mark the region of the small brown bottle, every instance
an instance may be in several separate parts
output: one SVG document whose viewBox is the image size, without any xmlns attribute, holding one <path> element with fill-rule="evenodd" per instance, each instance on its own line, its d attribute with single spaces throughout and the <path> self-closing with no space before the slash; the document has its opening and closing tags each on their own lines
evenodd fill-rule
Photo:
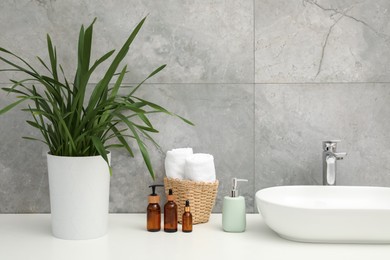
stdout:
<svg viewBox="0 0 390 260">
<path fill-rule="evenodd" d="M 172 189 L 169 189 L 169 193 L 167 197 L 167 201 L 164 207 L 164 231 L 167 232 L 177 232 L 178 221 L 177 214 L 177 206 L 175 202 L 174 201 L 174 197 Z"/>
<path fill-rule="evenodd" d="M 147 217 L 147 230 L 151 232 L 155 232 L 160 231 L 161 227 L 161 209 L 159 204 L 160 198 L 160 196 L 155 193 L 155 188 L 157 187 L 161 187 L 164 185 L 151 185 L 148 187 L 152 188 L 152 194 L 150 194 L 148 198 Z"/>
<path fill-rule="evenodd" d="M 190 211 L 190 207 L 189 200 L 186 200 L 186 202 L 183 215 L 182 218 L 182 231 L 187 233 L 192 232 L 193 225 L 192 224 L 192 215 Z"/>
</svg>

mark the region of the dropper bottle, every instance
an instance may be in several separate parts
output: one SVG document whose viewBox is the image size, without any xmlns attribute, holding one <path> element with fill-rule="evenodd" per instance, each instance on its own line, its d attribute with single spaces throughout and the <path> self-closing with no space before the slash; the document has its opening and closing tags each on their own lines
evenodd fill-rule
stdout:
<svg viewBox="0 0 390 260">
<path fill-rule="evenodd" d="M 151 232 L 155 232 L 160 231 L 161 227 L 161 209 L 159 204 L 160 200 L 160 196 L 156 194 L 155 189 L 157 187 L 163 187 L 163 185 L 158 184 L 156 185 L 150 185 L 149 188 L 152 188 L 152 192 L 148 197 L 147 216 L 147 230 Z"/>
<path fill-rule="evenodd" d="M 177 205 L 174 201 L 174 197 L 172 189 L 169 189 L 169 192 L 167 197 L 167 201 L 164 207 L 164 231 L 167 232 L 177 232 L 178 221 L 177 210 Z"/>
<path fill-rule="evenodd" d="M 192 220 L 192 215 L 190 211 L 190 205 L 189 200 L 186 200 L 184 211 L 182 218 L 182 231 L 187 233 L 192 232 L 193 225 Z"/>
</svg>

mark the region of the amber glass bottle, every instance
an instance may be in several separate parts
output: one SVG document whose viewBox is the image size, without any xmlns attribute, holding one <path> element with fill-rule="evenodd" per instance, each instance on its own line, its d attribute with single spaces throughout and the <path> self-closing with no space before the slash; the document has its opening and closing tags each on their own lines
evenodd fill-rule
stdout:
<svg viewBox="0 0 390 260">
<path fill-rule="evenodd" d="M 152 188 L 152 194 L 150 194 L 148 198 L 147 215 L 147 230 L 151 232 L 155 232 L 160 231 L 161 227 L 161 209 L 159 204 L 160 198 L 160 196 L 155 193 L 155 187 L 162 186 L 164 185 L 151 185 L 148 187 Z"/>
<path fill-rule="evenodd" d="M 186 202 L 183 215 L 182 218 L 182 231 L 185 232 L 192 232 L 192 226 L 193 228 L 192 221 L 192 215 L 190 211 L 190 207 L 189 200 L 186 200 Z"/>
<path fill-rule="evenodd" d="M 167 201 L 164 207 L 164 231 L 167 232 L 177 232 L 178 221 L 177 214 L 177 206 L 175 202 L 174 201 L 174 197 L 172 189 L 169 189 L 169 193 L 167 197 Z"/>
</svg>

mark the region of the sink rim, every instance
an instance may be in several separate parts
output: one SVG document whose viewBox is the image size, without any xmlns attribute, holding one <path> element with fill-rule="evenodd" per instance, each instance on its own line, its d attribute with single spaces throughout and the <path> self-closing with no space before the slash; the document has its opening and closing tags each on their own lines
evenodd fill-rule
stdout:
<svg viewBox="0 0 390 260">
<path fill-rule="evenodd" d="M 278 198 L 273 197 L 269 198 L 271 192 L 278 190 L 286 189 L 286 191 L 297 191 L 301 190 L 310 191 L 314 189 L 318 189 L 319 191 L 332 190 L 332 189 L 338 192 L 337 195 L 340 195 L 340 191 L 344 190 L 349 191 L 364 190 L 372 193 L 376 190 L 377 191 L 388 192 L 390 198 L 390 187 L 376 186 L 336 186 L 314 185 L 282 185 L 278 186 L 274 186 L 265 188 L 257 191 L 255 194 L 256 204 L 258 200 L 262 202 L 279 206 L 287 207 L 295 209 L 308 210 L 349 210 L 347 211 L 356 210 L 361 210 L 390 211 L 390 203 L 387 208 L 385 207 L 370 207 L 368 208 L 363 206 L 364 204 L 360 207 L 349 207 L 345 208 L 337 207 L 314 207 L 307 205 L 299 205 L 289 204 L 278 201 Z M 352 200 L 359 200 L 355 197 L 351 196 L 353 194 L 349 194 L 344 197 Z M 336 193 L 329 195 L 336 197 Z M 305 197 L 301 193 L 299 196 Z M 367 199 L 367 197 L 364 198 Z"/>
</svg>

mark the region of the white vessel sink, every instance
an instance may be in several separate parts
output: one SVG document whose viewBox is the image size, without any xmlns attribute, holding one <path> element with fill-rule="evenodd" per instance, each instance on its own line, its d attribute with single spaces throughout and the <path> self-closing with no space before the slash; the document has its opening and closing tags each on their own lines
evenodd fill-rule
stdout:
<svg viewBox="0 0 390 260">
<path fill-rule="evenodd" d="M 348 243 L 390 243 L 390 188 L 380 187 L 336 186 L 278 186 L 261 190 L 256 193 L 256 201 L 259 212 L 262 214 L 265 222 L 268 226 L 282 237 L 291 240 L 303 242 Z"/>
</svg>

